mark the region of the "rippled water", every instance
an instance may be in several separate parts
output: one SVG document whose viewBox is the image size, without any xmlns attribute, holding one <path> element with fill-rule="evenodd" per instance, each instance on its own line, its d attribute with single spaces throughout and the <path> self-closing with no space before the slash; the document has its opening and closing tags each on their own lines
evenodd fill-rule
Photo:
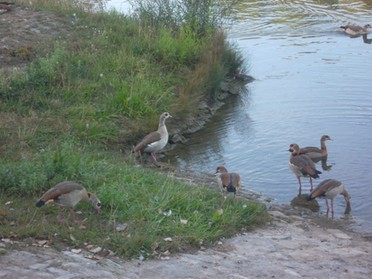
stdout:
<svg viewBox="0 0 372 279">
<path fill-rule="evenodd" d="M 327 171 L 323 170 L 320 162 L 316 167 L 323 172 L 320 179 L 315 181 L 315 185 L 326 178 L 334 178 L 343 181 L 351 195 L 352 215 L 358 223 L 356 229 L 372 232 L 372 44 L 365 43 L 362 37 L 350 38 L 340 31 L 339 26 L 349 23 L 361 24 L 372 23 L 372 1 L 369 5 L 359 1 L 260 1 L 243 1 L 236 12 L 236 22 L 227 29 L 230 40 L 235 43 L 245 57 L 249 74 L 256 78 L 254 82 L 247 85 L 247 92 L 230 100 L 203 130 L 193 135 L 191 140 L 168 154 L 167 158 L 179 166 L 203 172 L 213 172 L 217 165 L 224 165 L 230 170 L 241 174 L 244 186 L 274 199 L 274 202 L 287 203 L 297 194 L 298 185 L 297 180 L 288 167 L 288 145 L 295 142 L 302 146 L 318 146 L 321 135 L 328 134 L 335 140 L 326 142 L 329 154 L 327 164 L 332 167 Z M 344 198 L 338 197 L 335 202 L 336 219 L 343 215 L 344 208 Z M 304 193 L 309 190 L 309 180 L 302 177 Z M 324 212 L 324 201 L 320 201 L 321 209 Z M 367 38 L 372 39 L 372 33 Z"/>
</svg>

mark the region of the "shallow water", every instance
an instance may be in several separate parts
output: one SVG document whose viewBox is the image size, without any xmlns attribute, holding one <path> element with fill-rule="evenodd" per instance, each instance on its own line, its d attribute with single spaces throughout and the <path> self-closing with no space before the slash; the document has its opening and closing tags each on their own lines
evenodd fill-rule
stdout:
<svg viewBox="0 0 372 279">
<path fill-rule="evenodd" d="M 167 155 L 167 159 L 180 167 L 202 172 L 214 172 L 217 165 L 224 165 L 231 171 L 238 172 L 242 177 L 244 187 L 259 192 L 279 203 L 288 203 L 298 192 L 298 181 L 288 167 L 288 144 L 297 143 L 301 146 L 320 146 L 320 136 L 326 133 L 335 140 L 326 142 L 329 154 L 327 164 L 330 170 L 323 170 L 320 162 L 316 167 L 323 172 L 320 179 L 315 181 L 315 185 L 326 178 L 334 178 L 343 181 L 351 195 L 352 215 L 356 222 L 355 229 L 362 231 L 372 231 L 372 64 L 372 44 L 366 43 L 372 36 L 352 38 L 342 33 L 338 26 L 350 23 L 362 25 L 372 22 L 372 4 L 368 5 L 360 1 L 264 1 L 243 1 L 237 10 L 234 24 L 226 28 L 229 39 L 238 47 L 244 56 L 249 73 L 257 80 L 247 85 L 247 91 L 240 96 L 231 98 L 228 102 L 202 131 L 195 133 L 186 145 L 178 147 Z M 341 217 L 346 203 L 340 195 L 335 201 L 335 218 Z M 302 178 L 304 194 L 310 189 L 309 179 Z M 324 201 L 320 201 L 321 209 L 324 213 Z"/>
</svg>

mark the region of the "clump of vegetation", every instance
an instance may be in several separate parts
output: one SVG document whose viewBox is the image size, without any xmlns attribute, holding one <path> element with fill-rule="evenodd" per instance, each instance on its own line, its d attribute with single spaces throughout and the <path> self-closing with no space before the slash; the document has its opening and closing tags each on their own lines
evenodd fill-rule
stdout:
<svg viewBox="0 0 372 279">
<path fill-rule="evenodd" d="M 239 54 L 227 43 L 224 35 L 212 19 L 199 20 L 210 13 L 198 13 L 198 17 L 187 21 L 177 20 L 177 14 L 172 15 L 172 24 L 157 14 L 145 13 L 144 7 L 132 16 L 98 10 L 82 1 L 47 1 L 37 0 L 32 2 L 31 8 L 51 10 L 70 18 L 70 35 L 56 41 L 40 53 L 33 53 L 32 60 L 28 66 L 0 80 L 0 139 L 1 143 L 0 150 L 0 210 L 9 213 L 0 221 L 2 225 L 0 237 L 49 239 L 53 245 L 58 246 L 62 243 L 78 247 L 88 242 L 107 248 L 120 255 L 130 258 L 141 254 L 148 256 L 168 250 L 178 251 L 204 243 L 211 243 L 219 238 L 230 236 L 240 230 L 264 223 L 267 219 L 265 207 L 257 203 L 240 200 L 229 200 L 222 202 L 218 191 L 180 182 L 168 175 L 138 168 L 107 142 L 129 143 L 156 125 L 160 112 L 169 111 L 178 118 L 194 112 L 201 97 L 213 99 L 221 81 L 240 70 L 242 60 Z M 99 196 L 105 206 L 100 216 L 90 215 L 90 205 L 78 204 L 83 213 L 80 217 L 83 226 L 57 223 L 54 206 L 38 209 L 33 205 L 43 191 L 64 180 L 71 180 L 79 182 Z M 117 230 L 117 225 L 125 224 L 125 230 Z M 29 1 L 18 1 L 29 6 Z"/>
</svg>

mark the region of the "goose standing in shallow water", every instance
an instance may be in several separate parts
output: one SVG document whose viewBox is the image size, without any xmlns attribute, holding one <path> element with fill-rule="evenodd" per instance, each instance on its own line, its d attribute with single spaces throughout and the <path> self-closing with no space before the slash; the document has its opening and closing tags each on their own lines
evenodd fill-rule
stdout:
<svg viewBox="0 0 372 279">
<path fill-rule="evenodd" d="M 140 143 L 139 143 L 133 148 L 132 153 L 138 152 L 142 152 L 150 153 L 156 165 L 158 162 L 156 158 L 156 152 L 158 152 L 164 148 L 168 142 L 168 132 L 165 124 L 165 120 L 172 117 L 169 112 L 165 112 L 160 115 L 159 123 L 157 131 L 152 132 L 144 137 Z"/>
<path fill-rule="evenodd" d="M 357 36 L 366 34 L 370 32 L 372 32 L 372 26 L 369 24 L 367 24 L 362 27 L 357 25 L 353 25 L 349 24 L 350 25 L 340 26 L 341 30 L 342 28 L 346 34 L 353 36 Z"/>
<path fill-rule="evenodd" d="M 239 189 L 241 185 L 241 182 L 240 175 L 236 173 L 229 173 L 226 168 L 222 166 L 218 166 L 216 170 L 216 174 L 220 172 L 220 174 L 217 180 L 218 184 L 221 188 L 222 197 L 224 198 L 225 196 L 225 192 L 233 192 L 234 194 L 234 198 L 236 197 L 236 193 L 237 189 Z"/>
<path fill-rule="evenodd" d="M 311 158 L 312 159 L 322 159 L 320 158 L 325 157 L 328 155 L 327 148 L 325 142 L 325 141 L 329 140 L 333 140 L 327 135 L 323 135 L 320 140 L 320 148 L 316 147 L 309 146 L 309 147 L 300 148 L 299 153 L 301 154 L 305 154 Z"/>
<path fill-rule="evenodd" d="M 299 186 L 299 195 L 301 194 L 302 188 L 301 181 L 301 177 L 309 177 L 310 181 L 311 188 L 311 192 L 313 190 L 313 186 L 312 179 L 319 178 L 319 174 L 321 174 L 321 172 L 317 170 L 314 163 L 311 159 L 311 158 L 304 154 L 299 154 L 299 150 L 300 150 L 299 146 L 296 144 L 290 144 L 288 151 L 292 153 L 291 154 L 289 160 L 289 167 L 296 176 L 298 180 Z"/>
<path fill-rule="evenodd" d="M 47 191 L 42 196 L 36 204 L 37 208 L 42 206 L 53 202 L 59 205 L 58 220 L 60 222 L 62 221 L 61 212 L 64 208 L 69 208 L 72 215 L 72 219 L 75 223 L 75 207 L 79 202 L 83 200 L 90 201 L 94 209 L 99 213 L 101 208 L 101 203 L 97 196 L 92 193 L 86 191 L 86 189 L 81 185 L 75 182 L 66 181 L 59 183 Z"/>
<path fill-rule="evenodd" d="M 308 200 L 312 200 L 316 198 L 324 198 L 326 203 L 327 213 L 329 212 L 329 208 L 328 199 L 332 200 L 331 201 L 331 209 L 332 215 L 334 212 L 334 198 L 339 194 L 343 195 L 345 199 L 346 203 L 346 207 L 345 214 L 346 214 L 350 213 L 351 208 L 350 203 L 351 196 L 350 196 L 342 182 L 339 181 L 334 179 L 328 179 L 323 181 L 309 194 L 308 199 Z"/>
</svg>

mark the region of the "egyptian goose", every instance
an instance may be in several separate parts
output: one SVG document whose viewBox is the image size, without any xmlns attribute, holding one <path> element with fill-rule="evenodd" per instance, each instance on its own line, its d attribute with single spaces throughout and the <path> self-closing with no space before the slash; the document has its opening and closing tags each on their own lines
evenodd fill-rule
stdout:
<svg viewBox="0 0 372 279">
<path fill-rule="evenodd" d="M 309 147 L 300 148 L 299 154 L 305 154 L 311 158 L 312 159 L 322 159 L 320 158 L 325 157 L 328 155 L 326 146 L 325 141 L 329 140 L 333 140 L 327 135 L 323 135 L 320 140 L 320 148 L 316 147 L 309 146 Z"/>
<path fill-rule="evenodd" d="M 334 198 L 339 194 L 343 195 L 345 199 L 346 203 L 346 208 L 345 213 L 349 213 L 351 208 L 350 203 L 351 196 L 350 196 L 342 182 L 339 181 L 334 179 L 328 179 L 321 182 L 309 195 L 307 199 L 310 201 L 316 198 L 324 198 L 326 203 L 327 211 L 328 214 L 329 210 L 328 199 L 332 200 L 331 201 L 331 209 L 332 215 L 334 212 Z"/>
<path fill-rule="evenodd" d="M 12 9 L 12 5 L 16 4 L 12 2 L 0 2 L 0 10 L 2 10 L 11 11 Z"/>
<path fill-rule="evenodd" d="M 348 24 L 350 25 L 340 26 L 341 29 L 344 29 L 344 32 L 349 35 L 354 36 L 362 35 L 372 31 L 372 27 L 370 24 L 367 24 L 363 27 L 356 25 L 352 25 Z M 370 28 L 371 30 L 369 30 Z"/>
<path fill-rule="evenodd" d="M 222 197 L 224 198 L 225 196 L 225 192 L 233 192 L 234 194 L 234 198 L 236 197 L 236 193 L 237 189 L 239 189 L 241 185 L 241 182 L 240 175 L 236 173 L 229 173 L 226 168 L 222 166 L 218 166 L 216 170 L 216 174 L 220 172 L 220 174 L 217 180 L 218 184 L 221 188 Z"/>
<path fill-rule="evenodd" d="M 38 207 L 54 202 L 59 205 L 58 220 L 60 222 L 62 221 L 61 212 L 63 208 L 70 208 L 70 213 L 71 211 L 73 221 L 75 221 L 75 207 L 79 202 L 83 200 L 87 201 L 89 200 L 97 213 L 99 213 L 102 205 L 99 199 L 93 193 L 87 192 L 85 188 L 81 185 L 75 182 L 69 181 L 65 181 L 60 183 L 59 183 L 47 191 L 42 196 L 36 204 L 37 208 Z"/>
<path fill-rule="evenodd" d="M 311 159 L 311 158 L 304 154 L 299 154 L 299 152 L 300 148 L 299 148 L 298 144 L 291 144 L 289 147 L 288 151 L 291 152 L 291 153 L 289 161 L 289 167 L 297 177 L 299 184 L 299 196 L 301 193 L 302 188 L 301 181 L 301 177 L 310 177 L 311 190 L 312 192 L 313 188 L 312 178 L 319 178 L 319 174 L 321 174 L 321 172 L 317 170 L 314 163 Z"/>
<path fill-rule="evenodd" d="M 164 148 L 168 142 L 168 132 L 165 124 L 165 120 L 171 117 L 173 117 L 169 114 L 171 113 L 165 112 L 160 115 L 159 123 L 157 131 L 152 132 L 144 137 L 142 141 L 135 146 L 132 151 L 132 153 L 139 152 L 144 151 L 142 152 L 150 153 L 155 163 L 157 163 L 156 154 L 158 152 Z"/>
</svg>

